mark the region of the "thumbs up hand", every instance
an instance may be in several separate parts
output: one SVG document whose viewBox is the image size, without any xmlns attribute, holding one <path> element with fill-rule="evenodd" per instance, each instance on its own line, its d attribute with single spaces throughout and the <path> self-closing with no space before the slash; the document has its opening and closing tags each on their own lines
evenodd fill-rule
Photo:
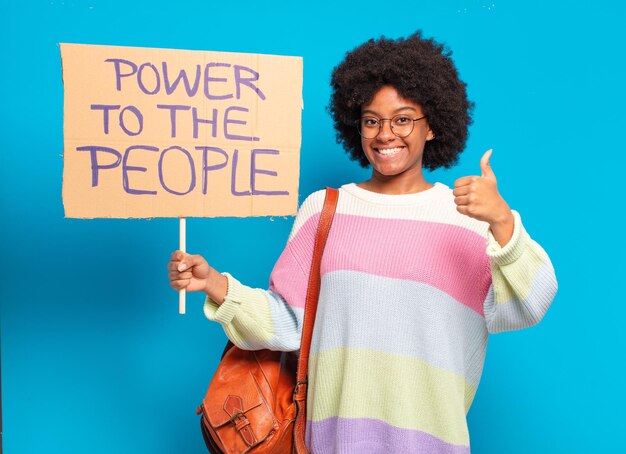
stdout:
<svg viewBox="0 0 626 454">
<path fill-rule="evenodd" d="M 467 176 L 455 180 L 453 193 L 457 207 L 457 211 L 470 217 L 489 223 L 493 234 L 500 245 L 504 246 L 512 236 L 514 223 L 513 215 L 507 203 L 498 192 L 496 176 L 491 167 L 489 162 L 492 152 L 491 148 L 482 157 L 480 161 L 481 176 Z"/>
</svg>

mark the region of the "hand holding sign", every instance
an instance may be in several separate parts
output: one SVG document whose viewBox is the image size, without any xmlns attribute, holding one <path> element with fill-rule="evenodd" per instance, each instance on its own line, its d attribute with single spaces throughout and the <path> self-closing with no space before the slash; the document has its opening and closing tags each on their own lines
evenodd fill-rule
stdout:
<svg viewBox="0 0 626 454">
<path fill-rule="evenodd" d="M 489 163 L 492 152 L 491 148 L 482 157 L 480 161 L 481 176 L 467 176 L 455 180 L 453 193 L 457 207 L 457 211 L 470 217 L 489 223 L 493 234 L 500 245 L 504 246 L 512 236 L 514 223 L 513 215 L 507 203 L 498 192 L 496 177 Z"/>
<path fill-rule="evenodd" d="M 223 303 L 227 290 L 227 278 L 212 268 L 202 256 L 188 254 L 182 251 L 178 250 L 172 253 L 167 266 L 169 273 L 170 286 L 176 290 L 184 290 L 192 292 L 201 291 L 205 293 L 213 300 L 219 304 Z"/>
</svg>

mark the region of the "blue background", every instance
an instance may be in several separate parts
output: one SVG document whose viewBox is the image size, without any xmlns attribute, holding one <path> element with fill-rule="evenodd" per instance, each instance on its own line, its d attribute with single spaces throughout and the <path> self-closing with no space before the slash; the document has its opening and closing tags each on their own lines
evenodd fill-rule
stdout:
<svg viewBox="0 0 626 454">
<path fill-rule="evenodd" d="M 226 339 L 218 326 L 203 318 L 201 295 L 188 295 L 188 315 L 177 316 L 177 294 L 169 289 L 165 267 L 170 252 L 177 247 L 178 225 L 175 219 L 133 220 L 65 220 L 62 206 L 63 96 L 59 42 L 301 55 L 304 59 L 304 99 L 300 199 L 320 187 L 365 179 L 368 175 L 337 146 L 327 111 L 329 73 L 348 50 L 373 36 L 406 36 L 417 29 L 448 44 L 476 107 L 469 143 L 458 167 L 428 176 L 449 185 L 460 176 L 479 173 L 478 161 L 485 150 L 494 147 L 492 162 L 503 195 L 522 215 L 529 233 L 549 252 L 559 277 L 560 292 L 542 324 L 528 330 L 491 336 L 482 383 L 469 416 L 473 453 L 581 453 L 622 451 L 626 417 L 623 367 L 624 347 L 623 237 L 621 179 L 625 162 L 622 136 L 625 130 L 624 8 L 621 2 L 458 1 L 342 2 L 264 2 L 68 0 L 17 2 L 2 1 L 0 31 L 2 70 L 0 181 L 2 249 L 1 312 L 2 398 L 5 453 L 205 453 L 195 411 L 204 394 Z M 257 218 L 188 220 L 188 250 L 204 254 L 217 269 L 230 271 L 248 285 L 263 287 L 289 233 L 293 218 Z"/>
</svg>

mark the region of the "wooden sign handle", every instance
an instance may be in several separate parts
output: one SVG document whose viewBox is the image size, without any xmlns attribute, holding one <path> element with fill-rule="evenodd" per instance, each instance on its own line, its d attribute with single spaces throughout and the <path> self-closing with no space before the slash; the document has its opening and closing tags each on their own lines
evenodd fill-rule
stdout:
<svg viewBox="0 0 626 454">
<path fill-rule="evenodd" d="M 186 252 L 186 218 L 182 217 L 179 220 L 179 248 L 182 252 Z M 184 288 L 179 291 L 179 314 L 185 314 L 186 310 L 186 292 Z"/>
</svg>

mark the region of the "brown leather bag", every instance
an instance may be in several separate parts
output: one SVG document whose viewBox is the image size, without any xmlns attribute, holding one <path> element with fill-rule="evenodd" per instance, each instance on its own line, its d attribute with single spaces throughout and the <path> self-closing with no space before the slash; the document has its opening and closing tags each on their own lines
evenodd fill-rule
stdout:
<svg viewBox="0 0 626 454">
<path fill-rule="evenodd" d="M 249 351 L 240 349 L 229 342 L 226 347 L 220 363 L 197 414 L 202 414 L 201 422 L 202 432 L 209 451 L 214 454 L 236 454 L 240 453 L 263 454 L 267 453 L 284 454 L 292 453 L 303 454 L 308 452 L 305 445 L 307 374 L 311 339 L 319 295 L 321 258 L 337 203 L 338 193 L 337 189 L 327 188 L 325 201 L 318 225 L 307 291 L 300 352 L 280 352 L 267 350 Z"/>
</svg>

